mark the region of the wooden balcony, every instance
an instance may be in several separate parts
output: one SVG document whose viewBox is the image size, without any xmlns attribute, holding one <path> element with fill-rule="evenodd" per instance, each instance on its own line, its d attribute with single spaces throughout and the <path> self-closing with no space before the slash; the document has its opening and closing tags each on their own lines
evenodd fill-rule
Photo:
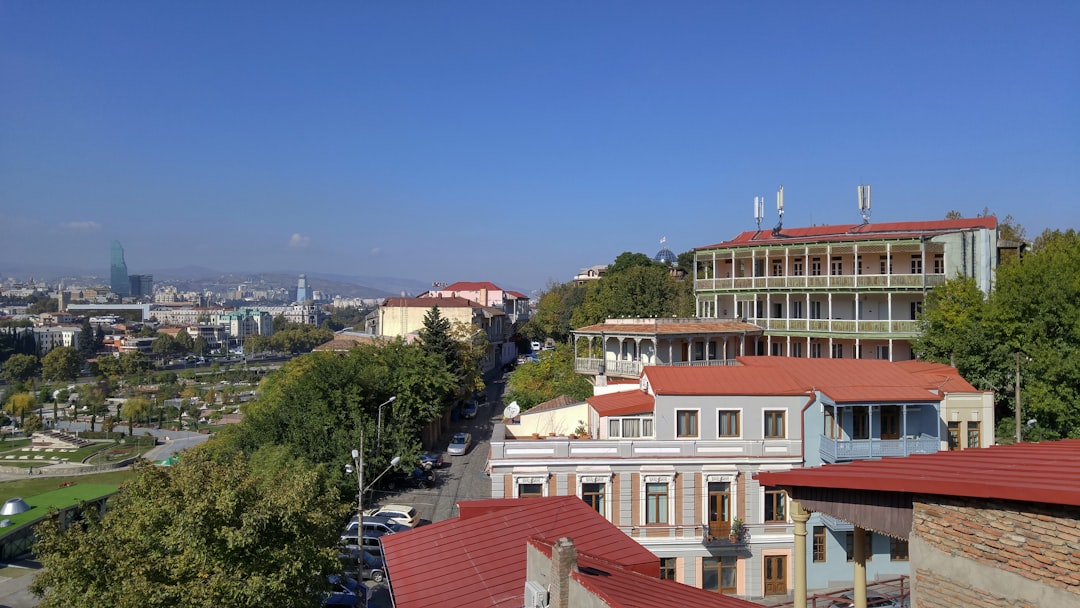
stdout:
<svg viewBox="0 0 1080 608">
<path fill-rule="evenodd" d="M 857 290 L 877 291 L 900 290 L 913 290 L 933 287 L 944 283 L 946 279 L 944 274 L 862 274 L 858 275 L 774 276 L 695 279 L 694 284 L 696 293 L 718 291 L 772 291 L 781 292 L 804 291 Z"/>
<path fill-rule="evenodd" d="M 896 439 L 878 439 L 838 440 L 821 436 L 819 453 L 824 462 L 829 463 L 885 457 L 895 457 L 916 454 L 930 454 L 940 451 L 941 439 L 925 434 L 916 436 L 909 436 Z"/>
</svg>

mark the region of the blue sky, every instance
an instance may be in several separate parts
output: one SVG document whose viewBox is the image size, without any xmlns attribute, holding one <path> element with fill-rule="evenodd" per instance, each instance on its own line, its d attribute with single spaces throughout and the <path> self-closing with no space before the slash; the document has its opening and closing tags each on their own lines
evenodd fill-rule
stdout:
<svg viewBox="0 0 1080 608">
<path fill-rule="evenodd" d="M 624 1 L 468 2 L 31 2 L 0 0 L 0 262 L 29 261 L 107 272 L 109 242 L 122 240 L 131 273 L 195 264 L 226 271 L 327 272 L 445 282 L 490 280 L 508 288 L 539 289 L 627 251 L 655 254 L 662 236 L 675 253 L 722 241 L 753 227 L 753 197 L 767 198 L 765 226 L 776 225 L 775 191 L 785 185 L 785 226 L 858 222 L 856 185 L 873 184 L 873 221 L 941 219 L 950 209 L 971 217 L 987 207 L 1001 217 L 1011 214 L 1033 237 L 1047 228 L 1080 228 L 1080 2 L 642 2 Z"/>
</svg>

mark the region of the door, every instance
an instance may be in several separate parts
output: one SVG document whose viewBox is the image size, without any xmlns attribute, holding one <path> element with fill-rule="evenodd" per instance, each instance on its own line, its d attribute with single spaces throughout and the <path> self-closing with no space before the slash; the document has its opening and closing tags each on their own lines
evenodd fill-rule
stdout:
<svg viewBox="0 0 1080 608">
<path fill-rule="evenodd" d="M 892 406 L 888 406 L 880 408 L 880 438 L 886 440 L 892 440 L 899 439 L 900 435 L 900 415 L 899 408 Z"/>
<path fill-rule="evenodd" d="M 765 570 L 764 593 L 766 596 L 775 595 L 786 595 L 787 591 L 786 572 L 786 556 L 764 556 L 764 563 Z"/>
<path fill-rule="evenodd" d="M 710 536 L 715 539 L 728 537 L 730 533 L 730 507 L 731 503 L 730 484 L 726 482 L 708 482 L 708 523 Z"/>
</svg>

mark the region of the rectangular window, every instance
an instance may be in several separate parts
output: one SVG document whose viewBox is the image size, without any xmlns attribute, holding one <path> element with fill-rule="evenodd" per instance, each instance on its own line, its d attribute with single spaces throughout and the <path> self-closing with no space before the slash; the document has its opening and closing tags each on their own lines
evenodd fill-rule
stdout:
<svg viewBox="0 0 1080 608">
<path fill-rule="evenodd" d="M 923 267 L 921 254 L 913 254 L 911 258 L 911 274 L 922 274 Z"/>
<path fill-rule="evenodd" d="M 660 558 L 660 580 L 668 580 L 675 581 L 676 563 L 677 558 L 671 557 Z"/>
<path fill-rule="evenodd" d="M 890 351 L 888 345 L 879 345 L 876 347 L 877 357 L 879 359 L 886 360 L 890 360 Z"/>
<path fill-rule="evenodd" d="M 771 344 L 771 352 L 772 356 L 783 356 L 782 348 L 783 344 L 779 342 L 775 342 Z"/>
<path fill-rule="evenodd" d="M 786 522 L 786 493 L 782 490 L 777 490 L 767 489 L 765 492 L 765 515 L 764 519 L 765 523 L 781 523 Z"/>
<path fill-rule="evenodd" d="M 836 439 L 839 437 L 834 410 L 833 406 L 826 406 L 824 412 L 824 425 L 823 432 L 825 436 L 831 439 Z"/>
<path fill-rule="evenodd" d="M 622 419 L 622 437 L 631 438 L 641 437 L 640 428 L 640 419 L 629 418 L 631 419 Z"/>
<path fill-rule="evenodd" d="M 922 312 L 922 301 L 915 301 L 910 303 L 910 320 L 917 320 Z"/>
<path fill-rule="evenodd" d="M 774 259 L 772 262 L 772 276 L 782 276 L 783 272 L 783 261 L 780 259 Z"/>
<path fill-rule="evenodd" d="M 979 421 L 967 421 L 967 439 L 966 448 L 979 448 L 981 443 L 980 436 L 980 425 Z"/>
<path fill-rule="evenodd" d="M 866 408 L 854 408 L 852 411 L 852 439 L 861 440 L 869 439 L 869 410 Z"/>
<path fill-rule="evenodd" d="M 793 262 L 793 276 L 803 276 L 804 272 L 804 263 L 803 258 L 795 258 Z"/>
<path fill-rule="evenodd" d="M 701 577 L 703 589 L 720 593 L 732 595 L 737 592 L 737 558 L 733 556 L 725 556 L 721 557 L 703 557 Z"/>
<path fill-rule="evenodd" d="M 826 539 L 827 539 L 825 526 L 813 526 L 813 562 L 826 562 Z"/>
<path fill-rule="evenodd" d="M 909 556 L 908 541 L 891 538 L 890 555 L 890 561 L 909 561 Z"/>
<path fill-rule="evenodd" d="M 668 484 L 664 483 L 650 483 L 646 485 L 646 524 L 662 524 L 668 522 Z"/>
<path fill-rule="evenodd" d="M 857 275 L 862 275 L 861 255 L 856 255 L 854 263 L 855 273 Z"/>
<path fill-rule="evenodd" d="M 612 418 L 608 420 L 610 438 L 627 438 L 652 437 L 652 418 Z"/>
<path fill-rule="evenodd" d="M 844 355 L 843 354 L 843 344 L 832 344 L 832 358 L 837 359 L 842 359 Z"/>
<path fill-rule="evenodd" d="M 537 497 L 543 497 L 543 488 L 542 484 L 518 484 L 518 498 Z"/>
<path fill-rule="evenodd" d="M 831 260 L 830 273 L 832 275 L 843 275 L 843 270 L 842 257 L 838 256 L 834 256 Z"/>
<path fill-rule="evenodd" d="M 755 259 L 753 264 L 755 277 L 765 277 L 765 259 Z"/>
<path fill-rule="evenodd" d="M 893 269 L 892 264 L 892 255 L 887 256 L 883 255 L 880 258 L 880 274 L 884 275 L 887 274 L 892 274 Z"/>
<path fill-rule="evenodd" d="M 810 358 L 822 358 L 822 347 L 821 343 L 817 342 L 812 342 L 810 345 Z"/>
<path fill-rule="evenodd" d="M 803 354 L 802 342 L 792 342 L 791 347 L 791 357 L 802 358 Z"/>
<path fill-rule="evenodd" d="M 960 422 L 953 421 L 948 423 L 948 447 L 950 451 L 961 450 L 960 441 Z"/>
<path fill-rule="evenodd" d="M 765 430 L 764 434 L 765 438 L 781 439 L 785 437 L 785 411 L 765 411 Z"/>
<path fill-rule="evenodd" d="M 820 276 L 822 268 L 821 267 L 821 258 L 814 257 L 811 261 L 811 276 Z"/>
<path fill-rule="evenodd" d="M 802 319 L 803 317 L 803 300 L 796 300 L 791 303 L 791 318 Z"/>
<path fill-rule="evenodd" d="M 854 532 L 847 532 L 845 541 L 846 547 L 846 560 L 851 563 L 854 559 Z M 865 551 L 866 561 L 871 561 L 873 552 L 872 547 L 873 547 L 872 543 L 873 533 L 869 531 L 865 531 Z"/>
<path fill-rule="evenodd" d="M 740 412 L 736 410 L 720 410 L 718 413 L 718 437 L 738 437 L 740 434 Z"/>
<path fill-rule="evenodd" d="M 944 258 L 943 254 L 935 254 L 933 259 L 934 269 L 934 274 L 944 274 Z"/>
<path fill-rule="evenodd" d="M 821 319 L 821 301 L 810 301 L 810 319 Z"/>
<path fill-rule="evenodd" d="M 698 412 L 695 410 L 676 410 L 677 426 L 677 437 L 682 438 L 694 438 L 698 437 Z"/>
<path fill-rule="evenodd" d="M 605 484 L 601 483 L 582 483 L 582 499 L 601 515 L 605 515 Z"/>
</svg>

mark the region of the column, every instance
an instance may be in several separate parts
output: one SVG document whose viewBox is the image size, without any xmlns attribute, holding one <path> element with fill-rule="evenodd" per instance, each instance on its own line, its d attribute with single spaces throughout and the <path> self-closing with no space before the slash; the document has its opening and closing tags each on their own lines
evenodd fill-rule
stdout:
<svg viewBox="0 0 1080 608">
<path fill-rule="evenodd" d="M 866 534 L 865 529 L 855 525 L 854 530 L 853 554 L 854 600 L 854 608 L 867 608 L 866 571 L 866 552 L 867 548 L 865 544 Z"/>
<path fill-rule="evenodd" d="M 807 605 L 807 525 L 809 514 L 798 501 L 791 501 L 791 516 L 794 522 L 794 598 L 793 607 L 803 607 Z"/>
</svg>

